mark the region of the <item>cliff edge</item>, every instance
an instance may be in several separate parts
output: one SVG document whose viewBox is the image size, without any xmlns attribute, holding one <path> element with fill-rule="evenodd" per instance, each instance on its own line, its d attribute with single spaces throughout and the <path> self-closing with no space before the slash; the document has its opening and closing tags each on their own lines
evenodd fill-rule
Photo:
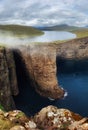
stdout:
<svg viewBox="0 0 88 130">
<path fill-rule="evenodd" d="M 26 46 L 20 46 L 19 49 L 15 49 L 14 52 L 14 54 L 18 55 L 19 58 L 20 56 L 21 61 L 22 62 L 18 64 L 23 64 L 26 71 L 27 75 L 31 81 L 31 86 L 34 87 L 37 92 L 42 96 L 52 98 L 54 99 L 61 98 L 64 96 L 64 90 L 63 90 L 59 87 L 58 82 L 56 76 L 57 69 L 56 66 L 56 50 L 54 48 L 44 45 L 45 46 L 41 45 L 30 45 Z"/>
<path fill-rule="evenodd" d="M 12 95 L 17 95 L 18 93 L 18 89 L 16 77 L 15 64 L 14 60 L 13 55 L 10 49 L 4 47 L 0 47 L 0 104 L 2 104 L 6 110 L 14 109 L 15 107 L 14 101 L 13 100 Z"/>
</svg>

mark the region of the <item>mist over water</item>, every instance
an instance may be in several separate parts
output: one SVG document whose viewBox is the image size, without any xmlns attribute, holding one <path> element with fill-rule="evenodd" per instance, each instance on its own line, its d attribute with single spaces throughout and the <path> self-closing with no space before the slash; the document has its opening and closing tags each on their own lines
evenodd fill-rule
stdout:
<svg viewBox="0 0 88 130">
<path fill-rule="evenodd" d="M 16 35 L 12 32 L 0 30 L 0 44 L 6 45 L 9 46 L 15 46 L 16 47 L 18 45 L 22 45 L 29 44 L 35 42 L 50 42 L 60 40 L 64 40 L 76 38 L 76 35 L 69 32 L 61 31 L 44 31 L 44 35 L 36 36 L 18 36 Z"/>
<path fill-rule="evenodd" d="M 15 35 L 14 34 L 13 32 L 5 31 L 0 31 L 0 44 L 8 46 L 9 46 L 13 47 L 11 46 L 23 45 L 23 44 L 28 42 L 25 37 L 20 36 L 22 37 L 20 37 Z"/>
</svg>

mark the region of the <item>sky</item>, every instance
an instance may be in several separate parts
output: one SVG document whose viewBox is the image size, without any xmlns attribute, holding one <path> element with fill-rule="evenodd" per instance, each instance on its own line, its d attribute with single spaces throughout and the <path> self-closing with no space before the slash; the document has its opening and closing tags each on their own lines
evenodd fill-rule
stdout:
<svg viewBox="0 0 88 130">
<path fill-rule="evenodd" d="M 66 24 L 76 26 L 84 26 L 88 25 L 88 0 L 0 0 L 0 24 L 20 24 L 30 26 L 50 26 L 62 24 Z"/>
</svg>

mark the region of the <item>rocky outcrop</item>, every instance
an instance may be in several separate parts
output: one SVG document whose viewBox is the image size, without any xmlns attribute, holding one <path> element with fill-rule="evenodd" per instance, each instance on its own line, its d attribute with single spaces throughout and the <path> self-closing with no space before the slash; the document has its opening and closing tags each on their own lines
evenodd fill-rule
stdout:
<svg viewBox="0 0 88 130">
<path fill-rule="evenodd" d="M 35 89 L 41 96 L 48 97 L 55 99 L 60 98 L 64 96 L 64 92 L 58 85 L 57 79 L 56 76 L 56 50 L 53 48 L 49 46 L 45 45 L 30 45 L 26 46 L 20 46 L 20 48 L 15 50 L 14 49 L 14 54 L 19 57 L 20 57 L 21 61 L 19 64 L 23 64 L 26 71 L 27 75 L 31 81 L 31 86 L 35 88 Z"/>
<path fill-rule="evenodd" d="M 17 80 L 16 80 L 15 65 L 13 55 L 11 51 L 12 50 L 7 49 L 9 48 L 0 47 L 0 103 L 3 107 L 4 106 L 5 109 L 8 110 L 15 108 L 15 105 L 13 100 L 12 95 L 17 95 L 18 93 Z"/>
<path fill-rule="evenodd" d="M 77 39 L 71 40 L 70 40 L 66 42 L 54 45 L 54 46 L 56 49 L 57 53 L 57 57 L 61 59 L 73 59 L 77 60 L 80 59 L 80 60 L 84 59 L 88 59 L 88 37 L 84 38 Z"/>
<path fill-rule="evenodd" d="M 83 120 L 81 116 L 70 111 L 66 109 L 59 109 L 56 107 L 52 106 L 48 106 L 48 107 L 43 108 L 38 114 L 33 117 L 33 121 L 38 125 L 36 125 L 39 129 L 48 130 L 84 130 L 85 127 L 85 130 L 87 130 L 88 128 L 88 123 L 87 118 L 83 118 Z"/>
<path fill-rule="evenodd" d="M 42 110 L 33 117 L 30 117 L 30 118 L 26 116 L 23 112 L 17 110 L 6 112 L 4 112 L 0 110 L 0 129 L 3 130 L 88 130 L 88 118 L 83 118 L 79 115 L 72 112 L 66 109 L 59 109 L 53 106 L 49 106 L 42 109 Z"/>
</svg>

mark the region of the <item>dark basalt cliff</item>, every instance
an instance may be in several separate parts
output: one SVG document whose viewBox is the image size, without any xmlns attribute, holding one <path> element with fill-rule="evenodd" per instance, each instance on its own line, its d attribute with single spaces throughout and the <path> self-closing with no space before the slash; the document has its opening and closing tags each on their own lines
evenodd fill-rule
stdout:
<svg viewBox="0 0 88 130">
<path fill-rule="evenodd" d="M 17 95 L 18 93 L 18 89 L 16 77 L 15 64 L 14 60 L 13 55 L 10 49 L 2 47 L 0 47 L 0 104 L 2 104 L 6 110 L 9 110 L 15 108 L 15 105 L 13 100 L 12 95 Z"/>
<path fill-rule="evenodd" d="M 55 45 L 57 54 L 57 57 L 61 59 L 76 59 L 74 60 L 88 59 L 88 37 L 84 38 L 83 38 L 71 40 L 66 42 Z"/>
<path fill-rule="evenodd" d="M 27 76 L 30 81 L 30 83 L 29 87 L 31 86 L 35 88 L 35 89 L 41 96 L 53 98 L 53 99 L 62 98 L 64 94 L 64 90 L 63 90 L 58 86 L 58 82 L 56 76 L 56 51 L 54 48 L 47 46 L 31 45 L 33 46 L 28 45 L 30 46 L 20 46 L 19 49 L 10 49 L 2 47 L 0 49 L 0 104 L 2 104 L 6 110 L 14 109 L 15 108 L 15 104 L 13 100 L 12 95 L 17 95 L 18 93 L 19 86 L 17 86 L 17 78 L 15 64 L 13 53 L 14 52 L 15 59 L 19 60 L 19 68 L 20 70 L 20 65 L 23 64 L 25 71 Z M 19 56 L 19 59 L 18 58 Z M 30 95 L 30 92 L 29 93 Z"/>
</svg>

